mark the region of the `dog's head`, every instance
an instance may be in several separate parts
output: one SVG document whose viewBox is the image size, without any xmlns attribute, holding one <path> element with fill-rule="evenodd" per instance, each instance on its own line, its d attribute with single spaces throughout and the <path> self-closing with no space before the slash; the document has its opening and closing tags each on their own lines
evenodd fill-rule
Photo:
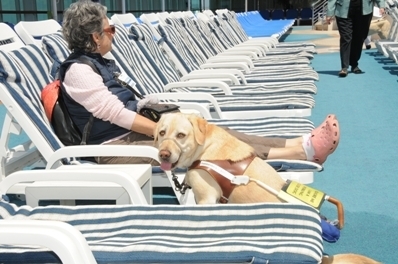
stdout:
<svg viewBox="0 0 398 264">
<path fill-rule="evenodd" d="M 159 151 L 159 157 L 161 164 L 161 168 L 164 170 L 171 170 L 177 167 L 183 167 L 181 168 L 189 167 L 196 159 L 198 155 L 198 148 L 204 145 L 206 133 L 207 121 L 193 114 L 172 113 L 168 114 L 164 114 L 157 124 L 154 135 L 155 145 Z"/>
</svg>

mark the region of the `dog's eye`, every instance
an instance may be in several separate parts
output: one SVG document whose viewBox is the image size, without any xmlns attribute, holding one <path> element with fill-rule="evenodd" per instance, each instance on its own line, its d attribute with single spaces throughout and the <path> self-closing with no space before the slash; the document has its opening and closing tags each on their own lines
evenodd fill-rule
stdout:
<svg viewBox="0 0 398 264">
<path fill-rule="evenodd" d="M 165 135 L 165 131 L 163 130 L 159 132 L 160 137 L 161 136 L 164 136 Z"/>
<path fill-rule="evenodd" d="M 185 137 L 185 134 L 181 133 L 178 133 L 177 136 L 177 138 L 181 139 Z"/>
</svg>

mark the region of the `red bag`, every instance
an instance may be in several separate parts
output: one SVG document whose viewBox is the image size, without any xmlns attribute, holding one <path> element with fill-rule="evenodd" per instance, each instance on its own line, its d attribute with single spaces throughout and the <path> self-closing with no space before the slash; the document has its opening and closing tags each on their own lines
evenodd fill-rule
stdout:
<svg viewBox="0 0 398 264">
<path fill-rule="evenodd" d="M 60 80 L 55 80 L 44 87 L 41 93 L 41 97 L 42 103 L 44 107 L 45 113 L 50 122 L 55 133 L 63 144 L 67 146 L 73 145 L 77 145 L 86 144 L 89 132 L 83 137 L 78 128 L 74 123 L 69 114 L 66 106 L 63 100 L 61 92 L 61 85 Z M 89 129 L 91 129 L 92 121 L 94 119 L 90 117 L 91 123 L 89 120 Z"/>
<path fill-rule="evenodd" d="M 41 93 L 41 98 L 47 118 L 51 123 L 54 108 L 59 96 L 60 85 L 60 80 L 55 80 L 44 87 Z"/>
<path fill-rule="evenodd" d="M 88 122 L 85 126 L 83 136 L 79 129 L 74 123 L 70 115 L 63 97 L 60 80 L 56 79 L 44 87 L 41 93 L 41 98 L 45 113 L 52 126 L 53 130 L 60 140 L 65 146 L 86 144 L 94 121 L 93 115 L 91 114 Z M 85 64 L 89 65 L 94 71 L 99 74 L 98 70 L 92 62 L 85 58 L 81 57 L 77 59 Z"/>
</svg>

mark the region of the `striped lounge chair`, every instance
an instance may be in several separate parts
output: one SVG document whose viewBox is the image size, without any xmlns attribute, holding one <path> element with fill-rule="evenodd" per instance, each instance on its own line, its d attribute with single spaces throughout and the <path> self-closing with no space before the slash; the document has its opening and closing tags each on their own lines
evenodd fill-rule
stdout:
<svg viewBox="0 0 398 264">
<path fill-rule="evenodd" d="M 203 205 L 199 206 L 145 205 L 95 206 L 52 206 L 31 208 L 27 206 L 18 207 L 3 200 L 0 203 L 0 260 L 5 263 L 65 263 L 69 264 L 120 263 L 282 263 L 296 264 L 311 263 L 321 263 L 323 248 L 319 215 L 315 210 L 306 206 L 287 204 Z"/>
<path fill-rule="evenodd" d="M 179 72 L 183 71 L 190 71 L 187 67 L 178 72 L 172 65 L 171 65 L 169 57 L 162 51 L 157 43 L 152 36 L 150 27 L 146 24 L 132 24 L 129 30 L 138 47 L 152 65 L 155 65 L 160 68 L 168 83 L 178 82 L 182 79 L 186 79 L 190 77 L 190 73 L 181 78 Z M 247 84 L 229 85 L 232 94 L 236 95 L 261 94 L 297 93 L 316 94 L 317 88 L 313 81 L 286 81 L 279 83 L 273 82 L 267 83 Z M 209 88 L 195 88 L 195 91 L 209 93 L 216 96 L 224 91 L 219 89 Z M 197 44 L 206 52 L 206 45 Z M 212 69 L 211 71 L 206 71 L 207 76 L 211 76 Z M 185 67 L 185 64 L 177 68 Z M 190 32 L 189 27 L 186 32 Z M 192 34 L 193 38 L 197 36 Z M 197 74 L 194 70 L 193 74 Z"/>
<path fill-rule="evenodd" d="M 175 57 L 179 58 L 178 63 L 181 63 L 185 68 L 188 73 L 195 70 L 198 70 L 204 67 L 211 68 L 231 68 L 231 66 L 224 65 L 227 63 L 220 64 L 211 62 L 202 51 L 200 47 L 192 39 L 186 32 L 187 31 L 172 19 L 166 19 L 167 24 L 160 24 L 154 29 L 158 30 L 163 40 L 173 52 Z M 284 67 L 270 66 L 263 66 L 266 68 L 256 67 L 248 69 L 244 69 L 243 73 L 246 83 L 253 83 L 276 82 L 291 81 L 298 81 L 309 80 L 314 81 L 318 80 L 318 74 L 309 66 L 295 67 L 292 69 L 285 65 Z M 241 48 L 237 53 L 238 54 L 254 53 L 251 50 L 247 51 L 248 47 L 243 47 L 243 52 Z"/>
<path fill-rule="evenodd" d="M 213 34 L 211 34 L 210 29 L 205 27 L 202 29 L 201 23 L 197 20 L 190 16 L 188 11 L 186 15 L 182 14 L 178 16 L 181 23 L 184 28 L 186 28 L 188 34 L 192 35 L 192 39 L 196 41 L 200 41 L 199 46 L 205 48 L 209 50 L 207 55 L 209 58 L 225 51 L 225 48 Z M 300 56 L 300 54 L 297 54 L 293 56 L 268 56 L 265 58 L 259 58 L 253 61 L 253 65 L 256 67 L 267 66 L 279 66 L 286 65 L 290 68 L 295 67 L 301 67 L 307 65 L 311 63 L 309 59 L 305 56 Z M 268 49 L 272 49 L 275 45 L 275 42 L 270 42 L 266 44 Z M 263 41 L 253 41 L 253 45 L 259 44 L 263 44 Z"/>
<path fill-rule="evenodd" d="M 221 33 L 220 37 L 229 43 L 233 46 L 245 45 L 249 44 L 252 45 L 259 44 L 259 40 L 246 41 L 242 41 L 235 33 L 234 28 L 231 28 L 229 24 L 223 19 L 225 18 L 213 15 L 205 15 L 210 19 L 205 19 L 204 15 L 200 14 L 197 18 L 201 19 L 216 28 L 217 33 Z M 304 52 L 308 54 L 317 54 L 315 46 L 311 45 L 289 45 L 283 49 L 281 45 L 277 46 L 274 43 L 267 52 L 267 56 L 283 55 L 287 56 L 297 54 Z M 312 56 L 306 55 L 308 58 L 312 58 Z"/>
<path fill-rule="evenodd" d="M 3 77 L 0 82 L 5 88 L 1 90 L 1 101 L 9 108 L 14 110 L 10 112 L 15 122 L 19 123 L 28 136 L 37 147 L 46 164 L 47 168 L 55 168 L 65 165 L 63 158 L 73 157 L 72 162 L 81 162 L 75 157 L 90 157 L 98 155 L 109 156 L 121 156 L 142 155 L 157 159 L 157 151 L 154 147 L 149 150 L 136 150 L 129 148 L 116 148 L 110 149 L 94 148 L 101 146 L 67 147 L 63 146 L 54 133 L 46 117 L 40 101 L 41 89 L 51 80 L 49 76 L 53 65 L 40 48 L 34 45 L 28 45 L 20 49 L 7 53 L 0 51 L 0 70 Z M 244 120 L 209 120 L 211 122 L 252 134 L 265 135 L 287 135 L 304 133 L 314 126 L 310 121 L 300 118 L 290 118 L 254 119 Z M 312 162 L 300 161 L 283 161 L 273 161 L 271 165 L 279 171 L 284 172 L 284 178 L 293 178 L 304 183 L 313 182 L 313 171 L 321 171 L 322 167 Z M 155 166 L 153 172 L 162 186 L 172 186 L 172 176 L 169 172 L 165 173 Z M 304 171 L 300 175 L 289 173 L 297 170 Z M 183 177 L 183 173 L 177 176 Z M 178 197 L 182 195 L 177 193 Z"/>
</svg>

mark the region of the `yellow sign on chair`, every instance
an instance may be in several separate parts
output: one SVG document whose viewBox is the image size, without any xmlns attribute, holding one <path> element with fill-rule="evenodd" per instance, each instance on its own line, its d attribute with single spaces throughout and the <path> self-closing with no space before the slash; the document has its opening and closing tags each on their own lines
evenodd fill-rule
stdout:
<svg viewBox="0 0 398 264">
<path fill-rule="evenodd" d="M 288 181 L 282 189 L 285 193 L 319 210 L 325 199 L 325 193 L 322 192 L 318 190 L 297 182 L 293 181 Z"/>
</svg>

